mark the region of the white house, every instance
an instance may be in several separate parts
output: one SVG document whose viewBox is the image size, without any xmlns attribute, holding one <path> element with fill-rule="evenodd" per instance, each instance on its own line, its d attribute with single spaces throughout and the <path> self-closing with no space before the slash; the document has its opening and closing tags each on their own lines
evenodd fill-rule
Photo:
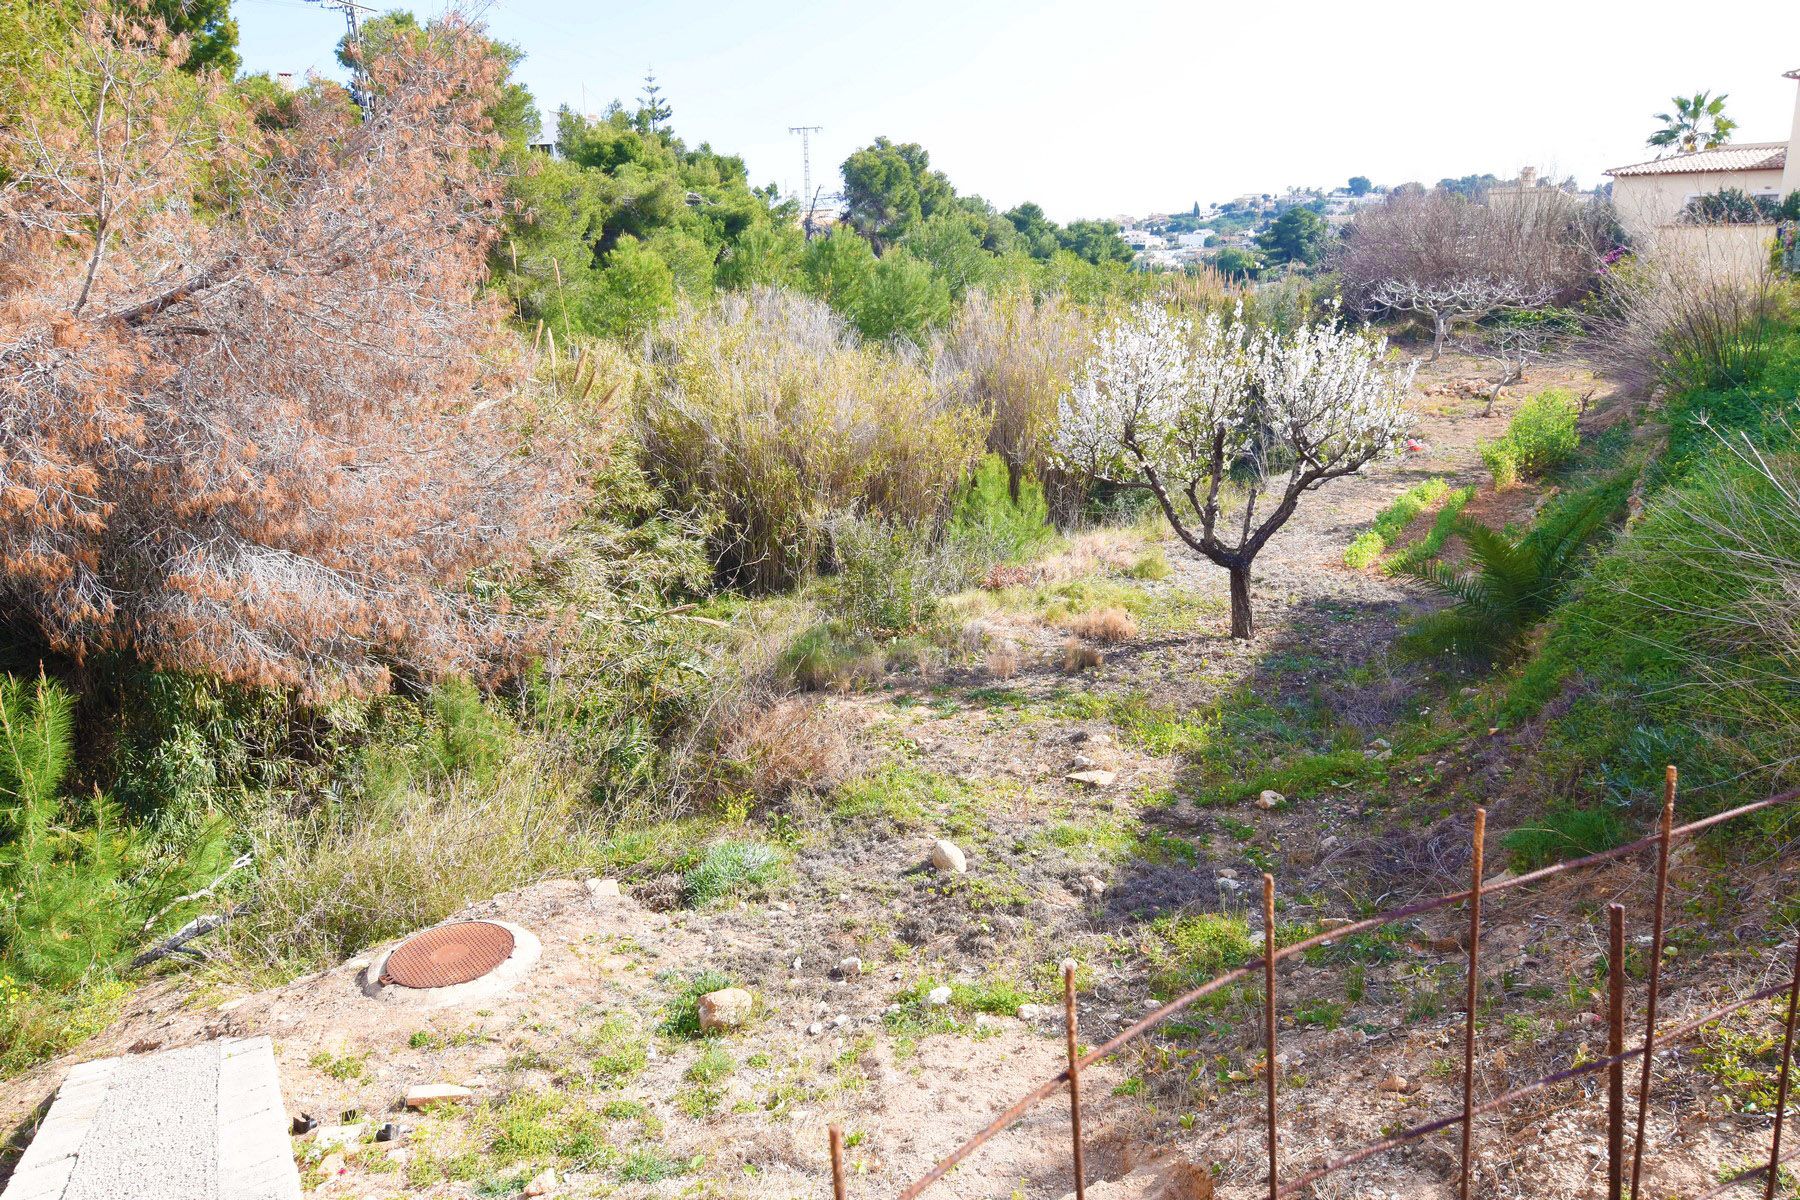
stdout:
<svg viewBox="0 0 1800 1200">
<path fill-rule="evenodd" d="M 1605 173 L 1613 178 L 1613 200 L 1622 223 L 1630 234 L 1640 237 L 1676 226 L 1687 202 L 1695 197 L 1735 188 L 1752 196 L 1783 197 L 1800 188 L 1800 94 L 1797 94 L 1793 123 L 1785 141 L 1728 144 L 1714 149 L 1673 155 L 1614 168 Z M 1786 73 L 1785 78 L 1800 81 L 1800 69 Z"/>
</svg>

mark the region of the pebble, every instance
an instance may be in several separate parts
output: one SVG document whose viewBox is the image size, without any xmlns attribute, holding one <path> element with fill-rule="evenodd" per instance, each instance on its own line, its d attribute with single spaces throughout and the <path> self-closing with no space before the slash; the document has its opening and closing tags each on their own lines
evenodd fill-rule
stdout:
<svg viewBox="0 0 1800 1200">
<path fill-rule="evenodd" d="M 1107 888 L 1106 882 L 1095 875 L 1088 874 L 1080 876 L 1079 882 L 1087 894 L 1094 899 L 1098 899 L 1103 896 Z"/>
<path fill-rule="evenodd" d="M 1111 771 L 1098 769 L 1069 772 L 1064 778 L 1096 788 L 1110 787 L 1116 780 L 1116 773 Z"/>
<path fill-rule="evenodd" d="M 940 872 L 959 874 L 966 873 L 967 868 L 966 859 L 962 850 L 953 843 L 942 839 L 935 841 L 931 853 L 931 865 Z"/>
<path fill-rule="evenodd" d="M 1378 1084 L 1378 1091 L 1389 1093 L 1408 1093 L 1411 1089 L 1411 1084 L 1405 1077 L 1397 1073 L 1391 1073 Z"/>
<path fill-rule="evenodd" d="M 585 887 L 592 898 L 617 897 L 621 895 L 620 885 L 615 878 L 597 879 L 591 878 L 585 881 Z"/>
<path fill-rule="evenodd" d="M 818 1036 L 823 1033 L 824 1027 L 822 1023 L 815 1021 L 807 1026 L 806 1032 L 810 1036 Z"/>
<path fill-rule="evenodd" d="M 1277 791 L 1270 789 L 1264 789 L 1254 803 L 1258 809 L 1273 809 L 1285 803 L 1286 797 Z"/>
<path fill-rule="evenodd" d="M 1049 1015 L 1051 1011 L 1047 1006 L 1040 1005 L 1033 1003 L 1027 1003 L 1019 1006 L 1016 1014 L 1019 1020 L 1026 1021 L 1041 1019 Z"/>
<path fill-rule="evenodd" d="M 939 1007 L 947 1005 L 950 1001 L 952 993 L 950 988 L 946 985 L 940 985 L 929 992 L 927 996 L 927 1003 L 932 1006 Z"/>
<path fill-rule="evenodd" d="M 837 970 L 839 975 L 845 978 L 860 976 L 863 970 L 862 960 L 858 957 L 853 956 L 844 958 L 838 963 Z"/>
<path fill-rule="evenodd" d="M 549 1194 L 557 1182 L 557 1174 L 554 1168 L 546 1168 L 527 1183 L 524 1189 L 524 1194 L 529 1197 L 540 1197 Z"/>
</svg>

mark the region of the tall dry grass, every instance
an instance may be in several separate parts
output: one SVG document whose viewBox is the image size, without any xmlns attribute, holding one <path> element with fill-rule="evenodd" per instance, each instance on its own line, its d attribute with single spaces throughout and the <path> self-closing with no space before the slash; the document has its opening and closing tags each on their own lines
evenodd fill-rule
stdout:
<svg viewBox="0 0 1800 1200">
<path fill-rule="evenodd" d="M 688 306 L 651 336 L 637 423 L 646 468 L 677 502 L 712 514 L 714 558 L 723 579 L 753 590 L 772 590 L 800 581 L 821 561 L 831 516 L 847 509 L 911 525 L 933 525 L 948 514 L 956 485 L 970 472 L 981 450 L 982 431 L 978 417 L 939 394 L 924 368 L 904 352 L 863 343 L 823 301 L 795 293 L 761 287 L 748 294 L 726 296 L 706 309 Z"/>
</svg>

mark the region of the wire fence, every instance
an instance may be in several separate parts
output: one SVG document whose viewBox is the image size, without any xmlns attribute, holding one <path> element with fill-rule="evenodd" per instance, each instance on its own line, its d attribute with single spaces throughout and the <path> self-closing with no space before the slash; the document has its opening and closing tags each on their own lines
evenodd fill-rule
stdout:
<svg viewBox="0 0 1800 1200">
<path fill-rule="evenodd" d="M 1771 1143 L 1766 1161 L 1723 1180 L 1692 1200 L 1708 1200 L 1760 1179 L 1765 1200 L 1774 1200 L 1782 1166 L 1800 1152 L 1783 1153 L 1782 1136 L 1789 1106 L 1797 1012 L 1800 1008 L 1800 937 L 1788 980 L 1756 991 L 1701 1016 L 1659 1029 L 1658 1008 L 1671 850 L 1675 844 L 1744 817 L 1800 801 L 1800 790 L 1785 792 L 1678 827 L 1674 823 L 1677 771 L 1667 767 L 1658 832 L 1621 846 L 1517 876 L 1484 881 L 1485 809 L 1475 812 L 1470 887 L 1339 926 L 1285 946 L 1277 946 L 1274 878 L 1262 875 L 1264 955 L 1176 997 L 1085 1054 L 1078 1053 L 1074 962 L 1062 964 L 1068 1068 L 1033 1088 L 898 1194 L 897 1200 L 914 1200 L 994 1137 L 1066 1085 L 1070 1100 L 1071 1162 L 1075 1200 L 1085 1200 L 1086 1181 L 1081 1128 L 1081 1083 L 1084 1070 L 1131 1044 L 1199 1000 L 1256 975 L 1262 975 L 1267 1196 L 1272 1200 L 1297 1194 L 1330 1175 L 1439 1132 L 1459 1127 L 1458 1196 L 1470 1200 L 1476 1137 L 1475 1119 L 1561 1084 L 1605 1074 L 1607 1097 L 1607 1200 L 1640 1196 L 1654 1058 L 1738 1010 L 1786 994 L 1785 1021 Z M 1280 1126 L 1278 1112 L 1278 964 L 1322 945 L 1461 905 L 1468 909 L 1461 1111 L 1398 1131 L 1284 1180 L 1280 1172 Z M 1538 1078 L 1478 1103 L 1475 1098 L 1483 898 L 1649 851 L 1655 851 L 1655 888 L 1642 1041 L 1626 1046 L 1625 922 L 1622 905 L 1608 906 L 1607 1056 Z M 830 1127 L 830 1152 L 835 1200 L 847 1200 L 842 1130 Z M 1635 1064 L 1638 1074 L 1631 1137 L 1627 1139 L 1626 1068 Z"/>
</svg>

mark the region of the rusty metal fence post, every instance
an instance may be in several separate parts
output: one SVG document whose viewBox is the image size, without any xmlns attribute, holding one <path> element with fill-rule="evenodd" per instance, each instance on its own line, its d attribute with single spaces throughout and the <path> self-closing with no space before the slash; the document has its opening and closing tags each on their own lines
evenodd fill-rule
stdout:
<svg viewBox="0 0 1800 1200">
<path fill-rule="evenodd" d="M 1623 906 L 1615 903 L 1608 906 L 1609 924 L 1608 1057 L 1614 1060 L 1608 1070 L 1608 1142 L 1607 1151 L 1608 1173 L 1607 1200 L 1623 1200 L 1624 1062 L 1624 1017 L 1625 963 Z"/>
<path fill-rule="evenodd" d="M 1767 1177 L 1765 1183 L 1765 1200 L 1774 1200 L 1779 1174 L 1782 1136 L 1790 1087 L 1790 1076 L 1794 1046 L 1797 1012 L 1800 1008 L 1800 937 L 1797 937 L 1794 966 L 1788 994 L 1782 1064 L 1780 1071 L 1771 1150 Z"/>
<path fill-rule="evenodd" d="M 846 1183 L 844 1171 L 843 1154 L 844 1141 L 842 1126 L 835 1124 L 828 1126 L 828 1131 L 834 1200 L 846 1200 Z"/>
<path fill-rule="evenodd" d="M 1080 1066 L 1077 1039 L 1076 976 L 1077 967 L 1073 959 L 1065 959 L 1062 965 L 1070 1100 L 1070 1115 L 1076 1200 L 1085 1200 L 1085 1170 L 1081 1120 Z"/>
<path fill-rule="evenodd" d="M 1277 1066 L 1276 937 L 1275 912 L 1275 884 L 1272 874 L 1266 872 L 1261 876 L 1263 882 L 1265 1010 L 1268 1173 L 1268 1193 L 1271 1200 L 1278 1200 Z"/>
<path fill-rule="evenodd" d="M 1665 770 L 1664 802 L 1659 831 L 1657 867 L 1653 911 L 1651 954 L 1648 972 L 1648 988 L 1645 1032 L 1638 1098 L 1631 1177 L 1630 1194 L 1634 1199 L 1639 1196 L 1642 1164 L 1655 1044 L 1660 974 L 1663 945 L 1669 860 L 1671 845 L 1676 786 L 1678 777 L 1677 767 L 1670 763 Z"/>
<path fill-rule="evenodd" d="M 1474 817 L 1467 959 L 1465 1034 L 1463 1073 L 1463 1109 L 1460 1148 L 1460 1200 L 1470 1200 L 1471 1188 L 1475 1044 L 1479 986 L 1479 953 L 1482 887 L 1484 871 L 1485 809 L 1477 807 Z"/>
</svg>

